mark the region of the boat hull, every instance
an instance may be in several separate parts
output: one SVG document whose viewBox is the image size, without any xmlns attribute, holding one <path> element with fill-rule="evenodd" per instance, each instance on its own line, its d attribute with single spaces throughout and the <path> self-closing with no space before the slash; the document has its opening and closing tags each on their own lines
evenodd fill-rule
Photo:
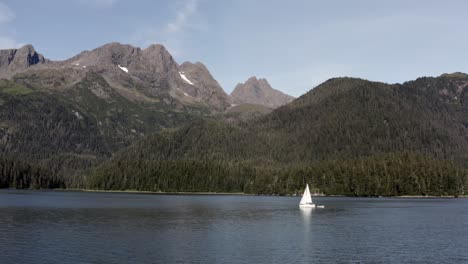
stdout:
<svg viewBox="0 0 468 264">
<path fill-rule="evenodd" d="M 326 207 L 322 205 L 310 204 L 300 204 L 299 207 L 302 208 L 324 208 Z"/>
<path fill-rule="evenodd" d="M 300 204 L 299 207 L 302 208 L 316 208 L 316 205 L 314 204 Z"/>
</svg>

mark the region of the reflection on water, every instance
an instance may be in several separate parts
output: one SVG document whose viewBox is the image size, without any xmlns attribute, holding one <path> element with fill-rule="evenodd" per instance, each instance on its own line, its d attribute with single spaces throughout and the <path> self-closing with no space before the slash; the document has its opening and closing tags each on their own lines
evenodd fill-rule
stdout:
<svg viewBox="0 0 468 264">
<path fill-rule="evenodd" d="M 302 231 L 303 237 L 303 242 L 302 244 L 303 250 L 302 254 L 308 258 L 306 259 L 310 259 L 310 249 L 314 246 L 311 242 L 311 236 L 313 236 L 312 232 L 311 231 L 312 215 L 315 208 L 301 208 L 301 207 L 297 210 L 299 210 L 302 220 L 303 232 Z"/>
<path fill-rule="evenodd" d="M 317 199 L 326 209 L 298 208 L 299 197 L 219 196 L 158 195 L 0 190 L 0 248 L 2 252 L 1 263 L 231 263 L 389 263 L 453 263 L 468 262 L 468 253 L 464 247 L 468 242 L 468 213 L 468 199 L 373 199 L 332 197 Z"/>
<path fill-rule="evenodd" d="M 303 224 L 304 228 L 306 228 L 307 231 L 311 229 L 310 228 L 312 217 L 313 211 L 317 209 L 313 208 L 301 208 L 300 206 L 299 210 L 302 217 Z"/>
<path fill-rule="evenodd" d="M 307 208 L 299 207 L 299 210 L 304 219 L 306 219 L 310 220 L 311 217 L 314 210 L 317 210 L 314 208 Z"/>
</svg>

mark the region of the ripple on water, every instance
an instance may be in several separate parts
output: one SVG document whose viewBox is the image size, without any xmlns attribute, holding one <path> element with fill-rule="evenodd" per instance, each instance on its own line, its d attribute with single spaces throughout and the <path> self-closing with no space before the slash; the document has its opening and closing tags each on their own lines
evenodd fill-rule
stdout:
<svg viewBox="0 0 468 264">
<path fill-rule="evenodd" d="M 297 207 L 299 197 L 218 196 L 158 195 L 20 191 L 0 190 L 0 247 L 2 251 L 2 263 L 265 263 L 305 263 L 309 262 L 326 263 L 453 263 L 468 262 L 468 254 L 464 247 L 467 243 L 468 199 L 376 199 L 333 197 L 318 197 L 320 204 L 326 205 L 326 209 L 304 211 Z"/>
</svg>

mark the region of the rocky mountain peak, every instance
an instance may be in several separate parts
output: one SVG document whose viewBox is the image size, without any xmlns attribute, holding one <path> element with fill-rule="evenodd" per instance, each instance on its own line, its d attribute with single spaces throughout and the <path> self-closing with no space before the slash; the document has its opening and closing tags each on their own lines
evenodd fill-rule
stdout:
<svg viewBox="0 0 468 264">
<path fill-rule="evenodd" d="M 102 46 L 90 51 L 85 51 L 67 61 L 71 64 L 84 67 L 94 66 L 100 68 L 112 67 L 113 70 L 117 69 L 116 66 L 128 73 L 141 73 L 142 71 L 156 73 L 166 73 L 172 71 L 176 72 L 177 64 L 169 52 L 165 49 L 164 45 L 154 44 L 143 50 L 139 48 L 131 45 L 114 42 Z"/>
<path fill-rule="evenodd" d="M 122 44 L 114 42 L 99 47 L 93 50 L 89 51 L 84 51 L 69 60 L 77 65 L 87 66 L 121 65 L 125 65 L 129 64 L 135 56 L 141 55 L 141 49 L 134 47 L 130 45 Z"/>
<path fill-rule="evenodd" d="M 257 82 L 260 80 L 255 76 L 251 76 L 253 77 L 248 78 L 246 82 L 247 83 L 253 82 Z M 265 78 L 264 80 L 266 80 Z M 261 78 L 260 79 L 261 81 Z"/>
<path fill-rule="evenodd" d="M 195 70 L 195 69 L 201 72 L 207 73 L 209 74 L 207 67 L 203 64 L 204 63 L 198 62 L 194 63 L 187 61 L 183 63 L 182 63 L 179 68 L 183 70 L 184 69 L 191 70 Z"/>
<path fill-rule="evenodd" d="M 292 101 L 295 98 L 283 93 L 279 90 L 273 89 L 266 79 L 262 78 L 258 79 L 257 77 L 253 76 L 248 79 L 245 83 L 239 83 L 235 88 L 231 94 L 231 97 L 233 97 L 235 103 L 239 104 L 243 103 L 256 104 L 263 105 L 268 107 L 275 108 L 288 103 Z"/>
<path fill-rule="evenodd" d="M 158 72 L 174 70 L 178 67 L 177 63 L 169 52 L 163 45 L 159 44 L 153 44 L 143 50 L 143 55 L 148 61 L 149 59 L 149 64 L 153 66 L 155 71 Z"/>
<path fill-rule="evenodd" d="M 31 66 L 40 63 L 44 63 L 47 61 L 46 60 L 42 55 L 35 51 L 34 47 L 29 44 L 24 46 L 17 50 L 16 54 L 17 56 L 16 57 L 26 63 L 25 65 Z"/>
<path fill-rule="evenodd" d="M 10 49 L 0 50 L 0 77 L 8 77 L 14 73 L 23 71 L 32 66 L 49 62 L 44 56 L 39 53 L 35 50 L 33 46 L 28 44 L 18 49 Z"/>
<path fill-rule="evenodd" d="M 165 47 L 164 45 L 160 44 L 150 44 L 145 50 L 148 52 L 162 53 L 166 53 L 169 54 L 169 53 Z"/>
</svg>

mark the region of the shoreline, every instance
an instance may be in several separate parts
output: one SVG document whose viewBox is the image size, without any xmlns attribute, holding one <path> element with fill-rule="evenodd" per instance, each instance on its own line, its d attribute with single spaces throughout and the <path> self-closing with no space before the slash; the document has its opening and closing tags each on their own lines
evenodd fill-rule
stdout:
<svg viewBox="0 0 468 264">
<path fill-rule="evenodd" d="M 445 196 L 433 196 L 429 195 L 425 196 L 421 195 L 403 195 L 401 196 L 390 196 L 388 197 L 401 198 L 455 198 L 468 198 L 468 195 L 463 195 L 455 196 L 451 195 Z"/>
<path fill-rule="evenodd" d="M 240 192 L 165 192 L 161 191 L 157 192 L 153 191 L 124 190 L 104 190 L 82 189 L 51 189 L 57 191 L 66 191 L 85 192 L 108 193 L 126 193 L 139 194 L 137 193 L 146 194 L 150 194 L 173 195 L 228 195 L 251 196 L 273 196 L 296 197 L 301 197 L 301 195 L 294 195 L 288 194 L 284 195 L 274 194 L 251 194 Z M 388 198 L 415 199 L 426 198 L 430 199 L 437 198 L 468 198 L 468 195 L 460 195 L 456 197 L 452 195 L 445 196 L 423 195 L 411 195 L 389 196 L 356 196 L 338 195 L 312 194 L 312 197 L 343 197 L 366 198 Z"/>
<path fill-rule="evenodd" d="M 251 194 L 240 192 L 169 192 L 157 191 L 159 192 L 151 191 L 125 190 L 115 190 L 73 189 L 26 189 L 4 188 L 10 190 L 37 190 L 44 191 L 67 192 L 78 192 L 111 193 L 138 194 L 166 195 L 225 195 L 248 196 L 273 196 L 296 197 L 301 197 L 301 195 L 294 195 L 288 194 L 284 195 L 274 194 Z M 468 195 L 460 195 L 456 197 L 452 195 L 445 196 L 423 195 L 411 195 L 389 196 L 358 196 L 336 195 L 312 194 L 312 197 L 340 197 L 363 198 L 376 198 L 374 199 L 383 198 L 410 199 L 423 199 L 446 198 L 468 198 Z"/>
<path fill-rule="evenodd" d="M 152 194 L 159 195 L 157 194 L 164 195 L 242 195 L 248 196 L 251 195 L 255 195 L 253 194 L 247 194 L 239 192 L 234 192 L 230 193 L 224 192 L 166 192 L 159 191 L 157 192 L 153 191 L 149 191 L 127 190 L 105 190 L 83 189 L 39 189 L 42 190 L 60 191 L 65 192 L 83 192 L 106 193 L 117 193 L 140 194 Z"/>
</svg>

